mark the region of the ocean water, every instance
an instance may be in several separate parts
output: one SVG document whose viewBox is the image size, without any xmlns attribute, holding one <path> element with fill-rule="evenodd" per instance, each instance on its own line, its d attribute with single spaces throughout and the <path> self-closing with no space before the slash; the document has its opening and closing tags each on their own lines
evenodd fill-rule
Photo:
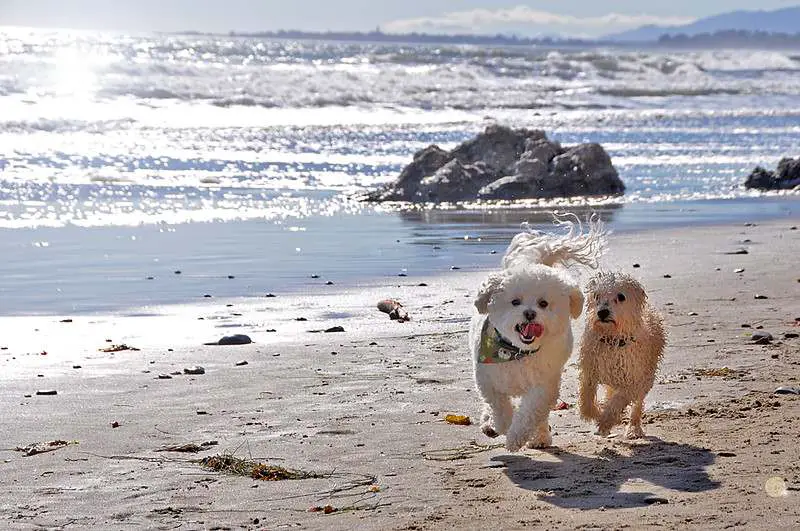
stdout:
<svg viewBox="0 0 800 531">
<path fill-rule="evenodd" d="M 548 210 L 599 211 L 617 231 L 797 216 L 798 194 L 752 192 L 741 184 L 755 164 L 773 168 L 781 156 L 800 156 L 800 52 L 738 50 L 692 51 L 609 49 L 550 49 L 259 40 L 213 36 L 135 35 L 0 28 L 0 277 L 0 315 L 129 311 L 150 305 L 187 302 L 209 294 L 234 297 L 313 289 L 312 274 L 344 286 L 404 275 L 410 278 L 452 270 L 491 267 L 522 220 L 545 225 Z M 628 189 L 624 198 L 459 206 L 436 209 L 403 208 L 359 203 L 358 194 L 394 179 L 416 150 L 433 143 L 449 149 L 492 123 L 538 128 L 564 144 L 593 141 L 605 146 Z"/>
</svg>

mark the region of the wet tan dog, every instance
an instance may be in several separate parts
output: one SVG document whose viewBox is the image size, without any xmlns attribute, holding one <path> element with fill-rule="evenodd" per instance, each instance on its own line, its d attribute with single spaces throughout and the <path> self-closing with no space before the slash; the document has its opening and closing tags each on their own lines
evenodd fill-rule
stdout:
<svg viewBox="0 0 800 531">
<path fill-rule="evenodd" d="M 665 347 L 665 335 L 662 316 L 648 303 L 645 291 L 639 282 L 627 274 L 616 272 L 602 272 L 589 281 L 586 291 L 586 326 L 583 334 L 579 356 L 580 383 L 579 396 L 580 416 L 586 420 L 597 422 L 599 435 L 608 435 L 612 427 L 620 423 L 626 406 L 633 404 L 625 436 L 630 439 L 644 437 L 641 421 L 645 397 L 653 385 L 657 368 Z M 606 386 L 606 399 L 602 407 L 597 404 L 597 385 Z"/>
</svg>

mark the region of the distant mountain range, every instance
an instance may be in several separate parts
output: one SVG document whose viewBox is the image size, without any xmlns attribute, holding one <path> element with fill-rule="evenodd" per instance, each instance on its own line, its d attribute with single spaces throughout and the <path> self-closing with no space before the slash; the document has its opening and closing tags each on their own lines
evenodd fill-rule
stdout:
<svg viewBox="0 0 800 531">
<path fill-rule="evenodd" d="M 647 25 L 639 28 L 605 36 L 601 40 L 620 42 L 643 42 L 656 41 L 663 35 L 668 34 L 672 35 L 679 34 L 690 36 L 706 33 L 713 33 L 728 30 L 742 30 L 754 32 L 797 34 L 800 30 L 800 6 L 771 11 L 733 11 L 700 19 L 690 24 L 682 26 L 669 26 Z"/>
</svg>

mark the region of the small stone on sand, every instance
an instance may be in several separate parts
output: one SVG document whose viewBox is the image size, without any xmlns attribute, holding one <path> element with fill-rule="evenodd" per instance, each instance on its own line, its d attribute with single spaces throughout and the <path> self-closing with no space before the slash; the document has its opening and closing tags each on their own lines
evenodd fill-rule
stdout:
<svg viewBox="0 0 800 531">
<path fill-rule="evenodd" d="M 334 333 L 345 332 L 345 329 L 341 326 L 334 326 L 323 331 L 326 333 Z"/>
<path fill-rule="evenodd" d="M 236 361 L 235 366 L 243 366 L 248 365 L 248 361 L 244 360 L 238 362 L 237 363 Z"/>
<path fill-rule="evenodd" d="M 227 345 L 244 345 L 252 343 L 252 341 L 250 337 L 244 334 L 234 334 L 236 335 L 225 336 L 220 339 L 217 343 L 212 343 L 210 344 Z"/>
<path fill-rule="evenodd" d="M 36 395 L 41 396 L 53 396 L 58 394 L 56 390 L 38 390 L 37 392 L 36 390 Z"/>
<path fill-rule="evenodd" d="M 205 369 L 201 366 L 191 366 L 193 367 L 184 368 L 183 373 L 189 375 L 201 375 L 205 374 Z"/>
<path fill-rule="evenodd" d="M 754 299 L 759 300 L 764 300 L 768 299 L 768 296 L 760 294 L 756 294 L 754 297 Z"/>
<path fill-rule="evenodd" d="M 767 332 L 760 331 L 752 334 L 751 338 L 755 344 L 766 344 L 770 343 L 773 339 L 773 335 Z"/>
</svg>

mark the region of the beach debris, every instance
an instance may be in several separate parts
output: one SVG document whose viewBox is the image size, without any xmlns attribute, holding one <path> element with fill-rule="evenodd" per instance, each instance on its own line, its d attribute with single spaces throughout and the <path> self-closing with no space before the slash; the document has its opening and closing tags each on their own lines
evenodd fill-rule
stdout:
<svg viewBox="0 0 800 531">
<path fill-rule="evenodd" d="M 243 366 L 248 365 L 248 361 L 244 360 L 238 362 L 237 363 L 236 361 L 235 366 Z"/>
<path fill-rule="evenodd" d="M 447 423 L 457 425 L 463 426 L 467 426 L 471 425 L 471 420 L 469 416 L 454 414 L 448 414 L 443 418 Z"/>
<path fill-rule="evenodd" d="M 43 453 L 45 453 L 57 450 L 73 444 L 78 444 L 78 441 L 52 440 L 54 441 L 32 443 L 23 447 L 16 447 L 15 451 L 23 452 L 24 456 L 27 457 Z"/>
<path fill-rule="evenodd" d="M 214 440 L 200 443 L 201 444 L 193 443 L 166 445 L 154 450 L 156 452 L 171 452 L 192 453 L 196 453 L 207 450 L 211 447 L 218 445 L 218 441 Z"/>
<path fill-rule="evenodd" d="M 210 342 L 203 345 L 220 345 L 224 346 L 237 345 L 244 345 L 252 343 L 252 339 L 248 336 L 244 334 L 236 334 L 232 335 L 223 337 L 216 342 Z"/>
<path fill-rule="evenodd" d="M 562 400 L 559 400 L 555 406 L 553 408 L 554 411 L 558 411 L 570 409 L 571 405 Z"/>
<path fill-rule="evenodd" d="M 195 462 L 202 466 L 218 472 L 228 473 L 244 477 L 249 477 L 256 480 L 269 481 L 297 480 L 315 478 L 324 478 L 322 474 L 295 469 L 286 468 L 278 465 L 269 465 L 255 460 L 239 458 L 229 454 L 218 454 L 213 456 L 206 457 Z"/>
<path fill-rule="evenodd" d="M 123 343 L 124 344 L 113 344 L 108 347 L 100 348 L 99 351 L 109 353 L 124 351 L 139 351 L 140 349 L 135 347 L 129 346 Z"/>
<path fill-rule="evenodd" d="M 37 396 L 53 396 L 58 395 L 57 390 L 51 389 L 47 389 L 49 390 L 37 390 L 36 393 Z"/>
<path fill-rule="evenodd" d="M 330 514 L 339 510 L 330 505 L 326 505 L 324 506 L 313 506 L 308 509 L 308 512 L 322 512 L 325 514 Z"/>
<path fill-rule="evenodd" d="M 325 333 L 338 333 L 345 332 L 345 331 L 344 327 L 340 326 L 334 326 L 324 330 Z"/>
<path fill-rule="evenodd" d="M 751 338 L 755 344 L 769 344 L 773 340 L 773 336 L 768 332 L 760 331 L 752 333 Z"/>
<path fill-rule="evenodd" d="M 206 373 L 205 369 L 201 366 L 193 366 L 191 367 L 185 368 L 183 369 L 183 373 L 189 375 L 202 375 Z"/>
<path fill-rule="evenodd" d="M 726 252 L 723 254 L 730 255 L 745 255 L 749 254 L 749 250 L 742 248 L 740 248 L 735 250 Z"/>
<path fill-rule="evenodd" d="M 775 389 L 774 394 L 791 394 L 800 395 L 800 387 L 790 386 L 782 386 Z"/>
<path fill-rule="evenodd" d="M 728 379 L 732 379 L 739 378 L 745 374 L 745 371 L 737 370 L 726 367 L 719 368 L 705 368 L 695 369 L 693 372 L 694 375 L 700 377 L 720 377 Z"/>
<path fill-rule="evenodd" d="M 111 424 L 111 428 L 113 429 L 115 428 L 119 428 L 121 424 L 117 421 L 113 421 Z"/>
<path fill-rule="evenodd" d="M 473 440 L 464 446 L 460 447 L 426 451 L 421 453 L 422 457 L 427 460 L 438 461 L 451 461 L 467 459 L 484 452 L 490 451 L 504 447 L 504 443 L 498 443 L 487 445 L 482 445 Z"/>
<path fill-rule="evenodd" d="M 395 320 L 402 323 L 411 319 L 401 303 L 393 299 L 385 299 L 377 303 L 377 308 L 382 312 L 388 314 L 391 320 Z"/>
<path fill-rule="evenodd" d="M 788 496 L 788 488 L 786 480 L 784 478 L 776 476 L 772 476 L 765 483 L 765 490 L 768 496 L 775 498 Z"/>
<path fill-rule="evenodd" d="M 757 294 L 753 296 L 755 300 L 765 300 L 769 298 L 768 296 L 761 294 Z"/>
</svg>

